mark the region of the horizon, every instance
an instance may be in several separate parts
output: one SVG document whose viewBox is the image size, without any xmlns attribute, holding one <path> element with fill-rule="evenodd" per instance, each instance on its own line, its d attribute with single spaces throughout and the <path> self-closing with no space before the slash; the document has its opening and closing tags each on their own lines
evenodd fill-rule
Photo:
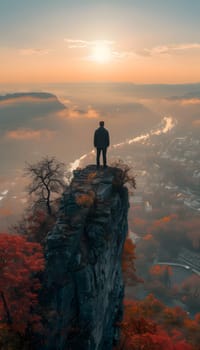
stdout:
<svg viewBox="0 0 200 350">
<path fill-rule="evenodd" d="M 66 84 L 72 85 L 81 84 L 79 85 L 88 84 L 115 84 L 119 84 L 123 85 L 129 84 L 127 85 L 146 86 L 156 86 L 154 85 L 161 86 L 174 86 L 176 85 L 181 86 L 186 85 L 188 86 L 193 85 L 200 85 L 200 80 L 195 82 L 190 81 L 186 82 L 184 82 L 178 83 L 180 82 L 168 83 L 163 82 L 161 83 L 139 83 L 132 81 L 133 82 L 127 81 L 92 81 L 87 80 L 83 81 L 60 81 L 44 82 L 46 81 L 40 82 L 30 82 L 32 81 L 25 83 L 5 83 L 5 84 L 0 82 L 0 87 L 3 86 L 16 86 L 14 85 L 21 86 L 27 86 L 31 85 L 35 86 L 36 85 L 40 86 L 45 84 L 48 85 L 68 85 Z"/>
<path fill-rule="evenodd" d="M 89 88 L 96 87 L 95 93 L 97 97 L 100 92 L 100 90 L 108 88 L 115 89 L 115 86 L 118 90 L 117 91 L 113 90 L 113 93 L 118 92 L 122 94 L 133 92 L 136 93 L 136 97 L 148 96 L 149 97 L 157 97 L 161 96 L 166 97 L 173 97 L 174 94 L 182 96 L 186 94 L 195 93 L 199 95 L 200 89 L 200 81 L 194 83 L 190 82 L 186 83 L 140 83 L 128 82 L 124 81 L 122 82 L 102 81 L 98 82 L 92 81 L 84 81 L 80 82 L 67 82 L 35 83 L 30 83 L 32 82 L 17 84 L 18 83 L 10 84 L 12 83 L 4 84 L 0 83 L 0 96 L 18 93 L 49 93 L 53 94 L 57 97 L 63 96 L 70 93 L 76 94 L 76 89 L 74 92 L 73 87 L 77 87 L 80 91 L 81 88 Z M 88 100 L 90 96 L 84 96 Z M 68 88 L 73 90 L 64 90 Z M 108 90 L 109 95 L 111 90 Z M 86 89 L 84 92 L 87 93 Z"/>
</svg>

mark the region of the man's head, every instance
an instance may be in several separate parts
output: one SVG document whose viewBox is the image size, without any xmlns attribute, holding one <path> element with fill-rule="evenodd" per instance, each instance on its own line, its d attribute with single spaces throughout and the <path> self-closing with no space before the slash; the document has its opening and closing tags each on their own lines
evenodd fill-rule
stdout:
<svg viewBox="0 0 200 350">
<path fill-rule="evenodd" d="M 104 127 L 104 121 L 100 121 L 99 124 L 101 127 Z"/>
</svg>

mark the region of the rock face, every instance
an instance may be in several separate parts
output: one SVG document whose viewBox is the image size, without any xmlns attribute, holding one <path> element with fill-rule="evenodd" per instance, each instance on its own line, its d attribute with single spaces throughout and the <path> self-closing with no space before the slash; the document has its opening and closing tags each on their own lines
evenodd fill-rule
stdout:
<svg viewBox="0 0 200 350">
<path fill-rule="evenodd" d="M 75 171 L 71 184 L 63 194 L 57 221 L 54 228 L 48 235 L 46 252 L 47 262 L 48 296 L 47 310 L 48 316 L 47 332 L 48 334 L 45 349 L 52 350 L 111 350 L 119 335 L 118 322 L 122 320 L 123 309 L 122 304 L 124 292 L 124 286 L 122 277 L 121 264 L 122 251 L 128 228 L 127 222 L 128 202 L 127 188 L 123 186 L 123 174 L 121 170 L 116 168 L 110 168 L 96 170 L 96 166 L 89 166 L 84 169 Z"/>
</svg>

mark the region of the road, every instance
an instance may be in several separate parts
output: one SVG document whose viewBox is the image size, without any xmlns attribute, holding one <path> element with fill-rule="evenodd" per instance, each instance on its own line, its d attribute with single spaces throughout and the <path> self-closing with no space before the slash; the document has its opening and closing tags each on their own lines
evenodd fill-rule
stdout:
<svg viewBox="0 0 200 350">
<path fill-rule="evenodd" d="M 154 264 L 159 265 L 164 265 L 175 266 L 183 268 L 187 270 L 192 270 L 190 271 L 198 275 L 199 277 L 200 275 L 200 271 L 199 271 L 196 269 L 195 269 L 188 264 L 189 265 L 179 263 L 167 262 L 157 262 Z"/>
</svg>

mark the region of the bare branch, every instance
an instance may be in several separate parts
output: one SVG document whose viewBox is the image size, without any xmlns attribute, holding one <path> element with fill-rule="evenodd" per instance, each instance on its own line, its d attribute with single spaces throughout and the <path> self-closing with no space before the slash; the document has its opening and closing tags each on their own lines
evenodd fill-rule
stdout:
<svg viewBox="0 0 200 350">
<path fill-rule="evenodd" d="M 32 181 L 27 188 L 29 195 L 35 195 L 36 198 L 35 203 L 42 200 L 46 205 L 47 214 L 51 215 L 52 211 L 51 203 L 55 198 L 56 195 L 61 194 L 65 186 L 64 177 L 65 166 L 64 163 L 60 162 L 54 157 L 45 156 L 42 160 L 34 164 L 26 163 L 25 171 L 25 175 L 28 175 L 32 180 Z"/>
</svg>

